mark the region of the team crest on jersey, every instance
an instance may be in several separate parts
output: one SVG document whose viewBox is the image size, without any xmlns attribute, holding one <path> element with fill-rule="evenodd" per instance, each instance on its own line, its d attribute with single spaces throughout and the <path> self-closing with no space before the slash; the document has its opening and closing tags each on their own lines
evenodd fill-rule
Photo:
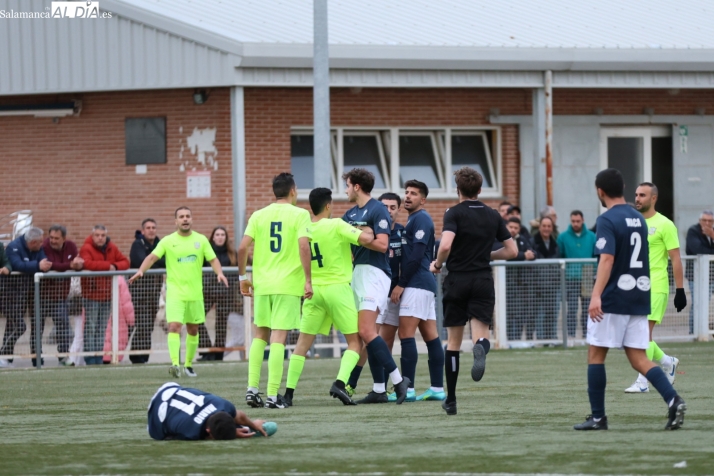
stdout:
<svg viewBox="0 0 714 476">
<path fill-rule="evenodd" d="M 368 211 L 369 210 L 364 210 L 362 216 L 363 217 L 365 216 Z"/>
<path fill-rule="evenodd" d="M 194 242 L 194 248 L 196 249 L 200 249 L 201 245 L 200 246 L 200 242 Z"/>
<path fill-rule="evenodd" d="M 379 228 L 386 229 L 388 228 L 388 224 L 387 220 L 383 219 L 378 223 Z"/>
<path fill-rule="evenodd" d="M 656 231 L 656 227 L 650 227 L 648 231 L 649 231 L 649 235 L 654 235 Z"/>
<path fill-rule="evenodd" d="M 637 279 L 637 283 L 636 284 L 638 289 L 642 291 L 649 291 L 651 287 L 651 283 L 649 277 L 645 276 L 642 276 Z"/>
<path fill-rule="evenodd" d="M 619 288 L 625 291 L 633 290 L 637 283 L 638 286 L 639 281 L 636 282 L 635 278 L 631 275 L 628 274 L 624 274 L 619 277 L 617 284 L 618 288 Z"/>
<path fill-rule="evenodd" d="M 596 243 L 596 247 L 600 250 L 604 249 L 607 243 L 606 239 L 603 237 L 599 238 Z"/>
<path fill-rule="evenodd" d="M 418 230 L 415 234 L 415 238 L 418 239 L 422 239 L 424 237 L 425 233 L 423 230 Z"/>
</svg>

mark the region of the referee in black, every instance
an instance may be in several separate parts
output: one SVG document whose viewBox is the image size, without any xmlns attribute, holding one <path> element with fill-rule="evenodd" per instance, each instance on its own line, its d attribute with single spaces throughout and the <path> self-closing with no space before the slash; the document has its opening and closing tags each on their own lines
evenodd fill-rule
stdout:
<svg viewBox="0 0 714 476">
<path fill-rule="evenodd" d="M 448 274 L 443 284 L 444 327 L 448 328 L 448 342 L 445 357 L 445 368 L 447 387 L 447 397 L 442 406 L 449 416 L 457 413 L 455 392 L 459 370 L 459 356 L 465 325 L 470 321 L 474 360 L 471 375 L 474 381 L 480 381 L 485 371 L 485 360 L 490 348 L 489 331 L 492 322 L 495 303 L 494 283 L 490 264 L 490 260 L 507 260 L 517 256 L 517 247 L 499 213 L 478 200 L 483 181 L 482 176 L 472 168 L 464 167 L 454 173 L 460 203 L 445 211 L 441 241 L 436 258 L 431 265 L 431 271 L 439 274 L 448 257 Z M 491 251 L 495 240 L 502 242 L 504 247 L 496 251 Z"/>
</svg>

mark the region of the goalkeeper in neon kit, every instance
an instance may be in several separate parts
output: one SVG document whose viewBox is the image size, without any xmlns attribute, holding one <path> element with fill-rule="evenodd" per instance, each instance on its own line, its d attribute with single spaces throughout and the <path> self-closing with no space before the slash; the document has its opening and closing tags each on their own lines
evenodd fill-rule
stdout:
<svg viewBox="0 0 714 476">
<path fill-rule="evenodd" d="M 326 188 L 316 188 L 310 192 L 309 201 L 314 217 L 311 225 L 312 237 L 311 247 L 312 255 L 311 265 L 313 289 L 314 293 L 312 299 L 304 301 L 302 311 L 303 316 L 300 325 L 300 335 L 289 364 L 286 389 L 284 400 L 291 406 L 295 389 L 304 366 L 306 354 L 312 345 L 316 334 L 329 335 L 332 324 L 345 335 L 348 346 L 342 357 L 338 375 L 329 392 L 333 398 L 338 398 L 344 405 L 356 405 L 346 391 L 345 386 L 352 370 L 358 362 L 362 343 L 358 331 L 358 313 L 350 284 L 352 277 L 352 262 L 351 245 L 368 245 L 374 240 L 374 232 L 368 228 L 355 228 L 339 218 L 331 220 L 332 208 L 332 191 Z"/>
</svg>

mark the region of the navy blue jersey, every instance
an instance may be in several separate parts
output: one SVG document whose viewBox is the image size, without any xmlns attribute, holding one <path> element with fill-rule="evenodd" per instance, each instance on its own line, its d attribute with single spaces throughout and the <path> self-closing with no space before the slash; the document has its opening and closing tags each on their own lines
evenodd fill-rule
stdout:
<svg viewBox="0 0 714 476">
<path fill-rule="evenodd" d="M 404 228 L 400 223 L 395 223 L 391 231 L 389 246 L 389 260 L 391 272 L 391 277 L 390 296 L 391 293 L 398 283 L 399 278 L 402 253 L 402 239 L 404 232 Z"/>
<path fill-rule="evenodd" d="M 371 198 L 362 208 L 356 206 L 347 211 L 343 216 L 343 220 L 354 226 L 368 226 L 374 231 L 375 237 L 380 234 L 390 234 L 391 226 L 391 220 L 386 206 L 381 202 Z M 363 247 L 352 245 L 352 251 L 354 258 L 353 265 L 370 265 L 382 270 L 386 275 L 391 277 L 391 272 L 388 252 L 382 253 Z"/>
<path fill-rule="evenodd" d="M 603 312 L 607 313 L 627 315 L 649 315 L 651 311 L 648 242 L 648 231 L 645 219 L 640 213 L 629 205 L 624 204 L 614 206 L 597 218 L 597 239 L 594 252 L 599 257 L 603 254 L 614 255 L 614 262 L 610 277 L 601 297 Z"/>
<path fill-rule="evenodd" d="M 197 440 L 202 439 L 206 436 L 205 429 L 207 419 L 211 414 L 221 411 L 225 411 L 235 418 L 236 410 L 232 403 L 215 395 L 196 389 L 182 387 L 173 382 L 164 385 L 159 389 L 150 402 L 148 413 L 148 431 L 151 437 L 157 440 L 171 439 L 186 440 Z"/>
<path fill-rule="evenodd" d="M 427 211 L 422 209 L 410 215 L 403 235 L 402 246 L 402 269 L 405 270 L 416 243 L 423 243 L 426 247 L 425 251 L 419 259 L 418 267 L 408 280 L 405 287 L 424 289 L 436 293 L 436 281 L 434 276 L 429 270 L 430 265 L 433 260 L 433 253 L 435 241 L 435 234 L 434 223 Z"/>
</svg>

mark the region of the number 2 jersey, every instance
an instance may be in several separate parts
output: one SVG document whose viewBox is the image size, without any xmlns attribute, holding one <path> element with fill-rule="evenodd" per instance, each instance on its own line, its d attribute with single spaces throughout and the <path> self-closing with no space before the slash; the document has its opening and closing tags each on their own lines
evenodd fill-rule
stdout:
<svg viewBox="0 0 714 476">
<path fill-rule="evenodd" d="M 285 203 L 274 203 L 253 213 L 249 220 L 244 234 L 254 239 L 253 270 L 252 280 L 255 295 L 272 295 L 279 294 L 300 296 L 304 294 L 305 278 L 300 259 L 298 239 L 304 237 L 311 239 L 311 224 L 310 215 L 307 210 Z"/>
<path fill-rule="evenodd" d="M 599 260 L 602 254 L 614 255 L 614 260 L 610 278 L 601 296 L 601 306 L 604 313 L 627 315 L 649 315 L 651 311 L 648 231 L 645 219 L 637 210 L 626 204 L 614 205 L 597 219 L 597 239 L 594 251 Z"/>
<path fill-rule="evenodd" d="M 205 428 L 208 417 L 217 412 L 223 411 L 229 413 L 234 419 L 236 415 L 235 406 L 230 402 L 220 397 L 197 389 L 185 388 L 174 382 L 163 384 L 152 398 L 148 408 L 148 432 L 153 439 L 160 440 L 170 439 L 187 440 L 198 440 L 206 437 Z"/>
</svg>

